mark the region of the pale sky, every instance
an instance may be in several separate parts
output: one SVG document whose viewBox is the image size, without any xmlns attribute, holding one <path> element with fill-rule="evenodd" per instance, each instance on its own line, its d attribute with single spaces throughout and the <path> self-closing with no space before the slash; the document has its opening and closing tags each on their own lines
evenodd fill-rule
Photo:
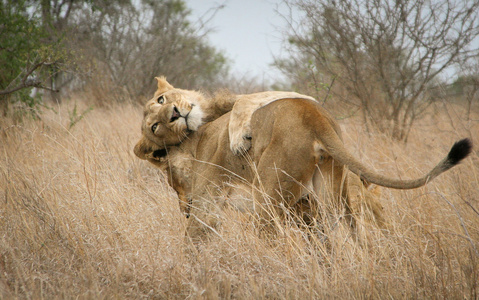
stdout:
<svg viewBox="0 0 479 300">
<path fill-rule="evenodd" d="M 237 78 L 246 77 L 254 77 L 267 82 L 273 82 L 277 79 L 283 77 L 280 72 L 271 66 L 275 56 L 288 56 L 282 49 L 283 34 L 287 27 L 287 23 L 278 11 L 284 16 L 290 13 L 283 0 L 184 0 L 191 12 L 191 22 L 203 17 L 207 20 L 212 14 L 212 8 L 223 6 L 208 23 L 207 27 L 213 30 L 208 35 L 211 45 L 225 52 L 226 56 L 230 59 L 233 71 Z M 298 11 L 294 11 L 293 23 L 301 23 L 301 15 Z M 474 44 L 475 49 L 479 43 L 479 38 Z"/>
<path fill-rule="evenodd" d="M 268 81 L 280 77 L 280 73 L 270 66 L 276 56 L 281 55 L 282 32 L 285 28 L 285 22 L 282 17 L 278 15 L 277 10 L 285 10 L 281 0 L 185 0 L 188 7 L 192 12 L 192 20 L 197 19 L 204 15 L 211 16 L 211 8 L 224 5 L 207 25 L 213 30 L 208 36 L 212 46 L 224 51 L 226 55 L 232 62 L 232 71 L 239 77 L 251 75 Z"/>
</svg>

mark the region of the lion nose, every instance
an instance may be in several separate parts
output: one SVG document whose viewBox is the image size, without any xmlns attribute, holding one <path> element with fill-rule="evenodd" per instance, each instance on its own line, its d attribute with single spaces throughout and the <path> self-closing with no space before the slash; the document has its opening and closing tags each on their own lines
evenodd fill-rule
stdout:
<svg viewBox="0 0 479 300">
<path fill-rule="evenodd" d="M 173 106 L 173 110 L 172 115 L 170 119 L 170 122 L 174 122 L 176 120 L 181 116 L 176 106 Z"/>
</svg>

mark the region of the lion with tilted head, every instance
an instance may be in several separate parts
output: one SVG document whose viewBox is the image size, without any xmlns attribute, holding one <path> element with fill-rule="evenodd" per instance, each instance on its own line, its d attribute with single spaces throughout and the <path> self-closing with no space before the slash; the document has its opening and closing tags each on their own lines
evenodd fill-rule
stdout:
<svg viewBox="0 0 479 300">
<path fill-rule="evenodd" d="M 454 144 L 449 154 L 430 171 L 420 178 L 409 180 L 394 179 L 377 173 L 365 166 L 349 153 L 342 141 L 340 127 L 331 115 L 316 101 L 311 97 L 291 92 L 266 92 L 244 95 L 235 95 L 222 91 L 209 99 L 199 92 L 174 88 L 164 77 L 158 77 L 158 89 L 153 98 L 146 103 L 142 125 L 142 136 L 133 151 L 136 155 L 167 171 L 169 183 L 178 193 L 181 209 L 189 216 L 187 230 L 191 236 L 196 236 L 212 228 L 216 228 L 219 223 L 216 212 L 224 204 L 218 203 L 240 190 L 248 190 L 253 199 L 250 208 L 267 224 L 282 216 L 285 207 L 309 219 L 318 215 L 317 206 L 312 202 L 328 198 L 329 203 L 335 203 L 334 207 L 344 210 L 349 215 L 359 192 L 367 194 L 363 199 L 372 202 L 365 206 L 372 207 L 372 217 L 378 222 L 382 222 L 379 200 L 367 190 L 369 184 L 398 189 L 411 189 L 420 187 L 457 164 L 470 153 L 473 144 L 466 138 Z M 348 192 L 348 177 L 355 188 L 355 192 Z M 346 176 L 347 168 L 353 175 Z"/>
</svg>

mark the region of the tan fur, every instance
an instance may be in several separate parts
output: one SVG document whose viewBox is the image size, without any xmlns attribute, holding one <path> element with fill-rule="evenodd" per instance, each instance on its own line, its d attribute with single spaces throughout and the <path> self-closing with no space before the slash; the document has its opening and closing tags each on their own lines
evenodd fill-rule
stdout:
<svg viewBox="0 0 479 300">
<path fill-rule="evenodd" d="M 255 210 L 263 219 L 273 221 L 275 216 L 281 215 L 284 207 L 304 213 L 303 198 L 308 195 L 317 195 L 319 199 L 330 198 L 335 207 L 348 211 L 356 205 L 349 202 L 350 198 L 355 199 L 374 197 L 374 193 L 367 194 L 361 181 L 357 184 L 358 189 L 352 196 L 348 192 L 348 179 L 345 175 L 345 166 L 366 181 L 384 186 L 396 188 L 413 188 L 423 185 L 444 171 L 448 163 L 446 159 L 422 178 L 413 180 L 396 180 L 377 174 L 364 166 L 351 155 L 344 146 L 338 124 L 317 102 L 307 99 L 268 97 L 264 94 L 227 96 L 228 102 L 220 99 L 219 103 L 235 103 L 232 113 L 227 113 L 213 121 L 197 127 L 197 117 L 205 115 L 198 106 L 205 105 L 206 108 L 217 107 L 198 96 L 197 92 L 176 89 L 158 79 L 160 92 L 146 104 L 141 139 L 135 147 L 135 155 L 167 170 L 170 177 L 170 183 L 178 192 L 184 210 L 191 214 L 188 230 L 193 236 L 220 223 L 216 211 L 222 207 L 225 194 L 234 192 L 232 186 L 239 184 L 252 186 Z M 251 131 L 251 148 L 239 156 L 230 150 L 230 132 L 242 127 L 246 128 L 245 132 Z M 239 125 L 231 121 L 241 108 L 240 102 L 245 104 L 243 122 Z M 380 214 L 378 203 L 370 201 L 366 206 L 376 214 Z M 160 105 L 155 103 L 159 94 L 166 97 L 166 102 Z M 153 122 L 159 123 L 154 133 L 151 129 Z M 309 211 L 307 215 L 316 216 L 316 211 Z M 305 209 L 314 210 L 316 206 L 310 205 Z"/>
<path fill-rule="evenodd" d="M 316 100 L 312 97 L 292 92 L 285 92 L 271 91 L 269 92 L 264 92 L 245 95 L 239 95 L 231 113 L 229 124 L 229 134 L 231 151 L 238 155 L 247 151 L 251 145 L 251 129 L 250 122 L 254 111 L 274 101 L 288 98 L 291 99 L 307 99 L 316 102 Z"/>
<path fill-rule="evenodd" d="M 145 157 L 154 164 L 165 169 L 170 176 L 170 183 L 178 192 L 184 210 L 191 214 L 188 230 L 191 236 L 197 236 L 207 228 L 217 226 L 219 222 L 214 211 L 222 206 L 214 199 L 223 199 L 225 194 L 234 193 L 231 184 L 248 184 L 253 186 L 252 192 L 256 211 L 265 220 L 271 220 L 272 216 L 283 214 L 278 204 L 282 203 L 286 207 L 293 210 L 303 210 L 300 198 L 315 191 L 326 194 L 331 190 L 340 207 L 348 209 L 346 188 L 341 186 L 343 182 L 343 165 L 335 162 L 327 153 L 316 153 L 318 149 L 311 142 L 317 133 L 313 128 L 320 127 L 313 112 L 318 112 L 323 122 L 327 122 L 330 129 L 339 135 L 339 129 L 332 118 L 323 110 L 319 104 L 309 100 L 283 99 L 274 102 L 256 111 L 252 118 L 252 148 L 244 155 L 235 155 L 229 149 L 229 113 L 200 127 L 198 131 L 190 133 L 187 139 L 176 146 L 168 147 L 168 158 L 162 157 L 155 158 L 150 148 L 150 154 L 141 153 L 146 138 L 145 135 L 135 148 L 135 153 L 140 157 Z M 274 122 L 276 113 L 285 109 L 291 112 L 290 118 L 282 119 L 282 122 Z M 183 178 L 187 174 L 191 177 L 178 187 L 178 178 Z M 287 126 L 289 132 L 296 131 L 291 136 L 283 134 L 285 130 L 277 127 Z M 191 202 L 192 208 L 186 209 L 184 204 Z M 313 175 L 323 180 L 313 181 Z M 288 147 L 289 143 L 300 147 Z M 317 215 L 312 210 L 308 215 Z"/>
</svg>

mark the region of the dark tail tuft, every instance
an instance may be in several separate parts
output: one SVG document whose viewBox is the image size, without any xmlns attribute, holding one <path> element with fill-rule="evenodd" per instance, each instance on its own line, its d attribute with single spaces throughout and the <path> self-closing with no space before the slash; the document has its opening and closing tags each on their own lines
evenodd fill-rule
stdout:
<svg viewBox="0 0 479 300">
<path fill-rule="evenodd" d="M 447 157 L 448 161 L 451 165 L 452 166 L 458 164 L 461 160 L 465 158 L 471 153 L 472 149 L 472 142 L 470 139 L 466 138 L 455 143 L 451 149 Z"/>
</svg>

